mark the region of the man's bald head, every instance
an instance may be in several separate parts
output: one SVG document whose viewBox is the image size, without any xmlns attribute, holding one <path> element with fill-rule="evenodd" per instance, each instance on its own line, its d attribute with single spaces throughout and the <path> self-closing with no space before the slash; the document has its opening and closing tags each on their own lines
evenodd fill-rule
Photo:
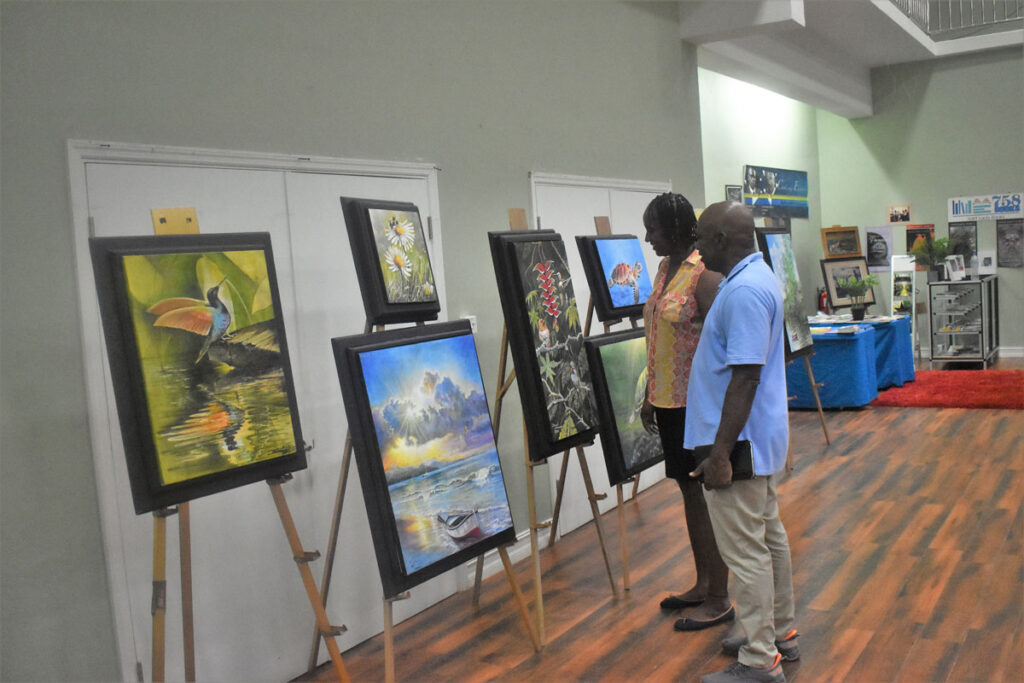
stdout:
<svg viewBox="0 0 1024 683">
<path fill-rule="evenodd" d="M 735 264 L 755 250 L 755 243 L 753 217 L 749 209 L 741 203 L 724 201 L 712 204 L 702 213 L 698 222 L 698 240 L 696 245 L 700 252 L 707 267 L 720 273 L 727 274 Z"/>
</svg>

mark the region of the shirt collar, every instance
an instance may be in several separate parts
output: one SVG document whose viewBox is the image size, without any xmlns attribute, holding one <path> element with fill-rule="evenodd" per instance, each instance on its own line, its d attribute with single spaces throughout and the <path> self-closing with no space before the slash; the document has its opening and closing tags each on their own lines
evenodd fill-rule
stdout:
<svg viewBox="0 0 1024 683">
<path fill-rule="evenodd" d="M 723 286 L 737 275 L 751 263 L 758 261 L 763 261 L 763 256 L 761 252 L 755 251 L 744 258 L 734 266 L 725 279 L 722 281 L 721 286 Z"/>
</svg>

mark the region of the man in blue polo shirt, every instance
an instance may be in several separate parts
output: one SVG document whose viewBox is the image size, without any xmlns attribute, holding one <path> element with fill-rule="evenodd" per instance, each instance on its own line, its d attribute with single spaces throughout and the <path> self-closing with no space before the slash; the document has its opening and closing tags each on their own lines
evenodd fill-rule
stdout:
<svg viewBox="0 0 1024 683">
<path fill-rule="evenodd" d="M 776 491 L 778 474 L 784 467 L 788 445 L 788 416 L 784 362 L 783 297 L 774 275 L 755 247 L 753 220 L 749 210 L 739 203 L 720 202 L 707 208 L 699 218 L 696 245 L 707 268 L 726 275 L 706 319 L 693 362 L 688 388 L 684 446 L 688 448 L 711 445 L 711 453 L 690 476 L 704 476 L 707 504 L 718 547 L 735 580 L 738 621 L 744 635 L 723 641 L 723 650 L 738 654 L 738 661 L 722 671 L 702 676 L 703 683 L 734 681 L 786 681 L 780 661 L 799 659 L 794 613 L 791 560 L 787 535 L 779 518 Z M 754 479 L 733 481 L 729 455 L 742 439 L 750 442 Z"/>
</svg>

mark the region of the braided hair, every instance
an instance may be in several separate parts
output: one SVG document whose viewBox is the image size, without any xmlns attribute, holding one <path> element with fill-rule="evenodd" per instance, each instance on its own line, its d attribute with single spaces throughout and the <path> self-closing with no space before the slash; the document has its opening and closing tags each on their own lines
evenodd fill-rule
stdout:
<svg viewBox="0 0 1024 683">
<path fill-rule="evenodd" d="M 671 238 L 673 242 L 692 246 L 696 242 L 697 234 L 697 221 L 692 204 L 681 194 L 666 192 L 654 198 L 648 205 L 643 216 L 643 222 L 645 226 L 649 226 L 656 222 Z"/>
</svg>

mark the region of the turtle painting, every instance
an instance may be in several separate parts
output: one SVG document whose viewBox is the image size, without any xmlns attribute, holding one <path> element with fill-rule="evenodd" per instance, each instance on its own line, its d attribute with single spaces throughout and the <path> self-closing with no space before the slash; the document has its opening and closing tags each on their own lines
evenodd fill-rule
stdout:
<svg viewBox="0 0 1024 683">
<path fill-rule="evenodd" d="M 633 303 L 637 305 L 640 301 L 640 288 L 638 283 L 638 279 L 643 270 L 643 265 L 641 261 L 636 261 L 632 267 L 628 263 L 620 262 L 614 266 L 608 281 L 608 285 L 609 289 L 616 286 L 629 287 L 632 289 L 633 297 Z"/>
</svg>

